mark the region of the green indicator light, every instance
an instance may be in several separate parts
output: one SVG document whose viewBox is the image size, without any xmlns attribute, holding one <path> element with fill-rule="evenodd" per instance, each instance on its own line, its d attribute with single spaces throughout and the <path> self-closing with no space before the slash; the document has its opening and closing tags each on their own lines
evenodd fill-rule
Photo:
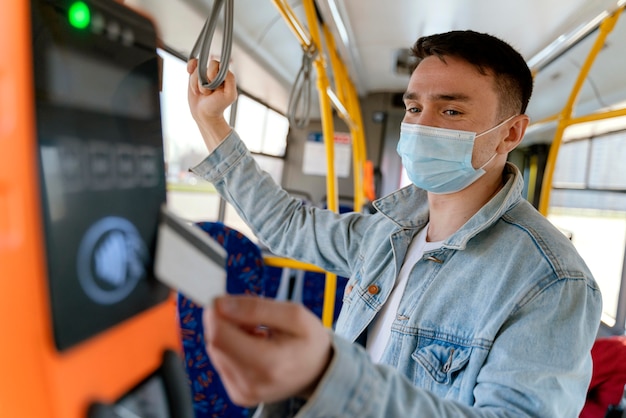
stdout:
<svg viewBox="0 0 626 418">
<path fill-rule="evenodd" d="M 81 1 L 77 1 L 72 4 L 69 9 L 68 14 L 69 21 L 71 25 L 79 29 L 84 29 L 89 25 L 90 21 L 90 12 L 89 8 L 85 3 Z"/>
</svg>

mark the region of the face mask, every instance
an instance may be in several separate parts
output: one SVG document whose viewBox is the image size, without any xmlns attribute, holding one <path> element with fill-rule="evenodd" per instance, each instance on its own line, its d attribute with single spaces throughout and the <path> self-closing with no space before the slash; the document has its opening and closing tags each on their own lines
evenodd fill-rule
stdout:
<svg viewBox="0 0 626 418">
<path fill-rule="evenodd" d="M 445 194 L 457 192 L 464 189 L 473 183 L 485 173 L 484 167 L 496 157 L 496 153 L 484 164 L 479 169 L 474 169 L 471 162 L 474 143 L 475 138 L 489 133 L 498 128 L 517 115 L 514 115 L 490 129 L 477 135 L 475 132 L 446 129 L 415 124 L 402 123 L 400 138 L 397 148 L 397 153 L 401 156 L 403 165 L 409 178 L 416 186 L 436 194 Z"/>
</svg>

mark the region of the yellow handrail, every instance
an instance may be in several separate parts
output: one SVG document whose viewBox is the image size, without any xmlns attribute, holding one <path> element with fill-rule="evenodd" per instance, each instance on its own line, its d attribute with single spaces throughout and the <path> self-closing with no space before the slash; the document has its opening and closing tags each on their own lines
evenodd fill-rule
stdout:
<svg viewBox="0 0 626 418">
<path fill-rule="evenodd" d="M 623 116 L 626 116 L 626 108 L 621 108 L 623 109 L 618 109 L 595 114 L 586 115 L 570 119 L 568 125 L 571 125 L 583 123 L 595 121 L 607 119 Z"/>
<path fill-rule="evenodd" d="M 599 34 L 582 67 L 565 106 L 557 118 L 558 123 L 554 138 L 550 148 L 543 179 L 540 197 L 539 210 L 544 216 L 547 215 L 554 172 L 559 151 L 565 129 L 575 123 L 579 123 L 583 120 L 586 122 L 604 118 L 599 115 L 590 115 L 583 118 L 572 118 L 573 108 L 579 93 L 595 59 L 604 45 L 607 37 L 613 29 L 619 17 L 624 9 L 623 5 L 611 15 L 604 19 L 599 29 Z"/>
<path fill-rule="evenodd" d="M 314 272 L 324 272 L 326 271 L 312 264 L 301 262 L 296 260 L 290 259 L 274 256 L 265 256 L 263 259 L 265 264 L 272 267 L 289 268 Z"/>
<path fill-rule="evenodd" d="M 300 43 L 306 51 L 310 51 L 314 46 L 312 39 L 307 30 L 302 26 L 290 5 L 284 0 L 272 0 L 281 15 Z"/>
</svg>

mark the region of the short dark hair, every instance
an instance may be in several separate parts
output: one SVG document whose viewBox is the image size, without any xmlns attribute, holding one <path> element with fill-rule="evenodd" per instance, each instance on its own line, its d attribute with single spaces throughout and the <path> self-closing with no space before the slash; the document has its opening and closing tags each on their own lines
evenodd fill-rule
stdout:
<svg viewBox="0 0 626 418">
<path fill-rule="evenodd" d="M 452 56 L 460 58 L 474 65 L 481 74 L 487 74 L 489 70 L 493 72 L 497 90 L 501 98 L 499 113 L 503 117 L 509 116 L 514 113 L 524 113 L 526 109 L 532 93 L 533 85 L 533 78 L 530 70 L 524 59 L 512 46 L 498 38 L 488 34 L 468 30 L 464 31 L 454 31 L 422 37 L 418 39 L 411 49 L 411 53 L 417 59 L 414 70 L 424 58 L 431 56 L 437 56 L 445 62 L 445 56 Z"/>
</svg>

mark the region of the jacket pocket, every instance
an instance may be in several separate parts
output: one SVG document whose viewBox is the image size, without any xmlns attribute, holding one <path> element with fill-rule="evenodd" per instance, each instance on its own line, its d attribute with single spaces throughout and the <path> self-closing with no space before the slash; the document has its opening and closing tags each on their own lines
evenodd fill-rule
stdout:
<svg viewBox="0 0 626 418">
<path fill-rule="evenodd" d="M 431 390 L 443 397 L 453 395 L 450 391 L 456 393 L 462 379 L 463 372 L 469 362 L 471 351 L 471 347 L 460 346 L 451 344 L 444 342 L 434 342 L 430 344 L 419 348 L 413 353 L 412 357 L 415 362 L 416 371 L 414 378 L 414 383 L 418 386 Z"/>
</svg>

